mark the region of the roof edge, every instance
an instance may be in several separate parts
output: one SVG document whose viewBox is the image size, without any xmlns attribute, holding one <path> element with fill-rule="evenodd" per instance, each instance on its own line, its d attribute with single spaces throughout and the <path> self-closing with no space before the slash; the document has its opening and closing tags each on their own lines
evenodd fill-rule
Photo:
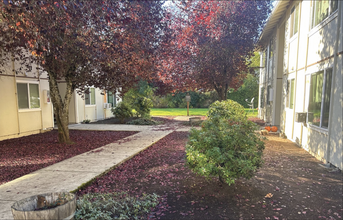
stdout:
<svg viewBox="0 0 343 220">
<path fill-rule="evenodd" d="M 287 11 L 290 0 L 278 0 L 277 3 L 274 8 L 265 25 L 259 38 L 258 43 L 259 44 L 261 44 L 268 38 L 272 31 L 278 23 L 280 19 L 280 18 L 285 14 L 283 13 Z"/>
</svg>

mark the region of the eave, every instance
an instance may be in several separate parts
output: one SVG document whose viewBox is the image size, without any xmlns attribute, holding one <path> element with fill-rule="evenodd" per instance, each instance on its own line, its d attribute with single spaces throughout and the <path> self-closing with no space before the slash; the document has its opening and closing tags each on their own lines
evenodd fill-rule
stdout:
<svg viewBox="0 0 343 220">
<path fill-rule="evenodd" d="M 259 39 L 258 44 L 262 46 L 267 44 L 274 30 L 277 26 L 280 21 L 280 19 L 284 16 L 287 9 L 291 0 L 279 0 L 274 8 L 265 25 Z"/>
</svg>

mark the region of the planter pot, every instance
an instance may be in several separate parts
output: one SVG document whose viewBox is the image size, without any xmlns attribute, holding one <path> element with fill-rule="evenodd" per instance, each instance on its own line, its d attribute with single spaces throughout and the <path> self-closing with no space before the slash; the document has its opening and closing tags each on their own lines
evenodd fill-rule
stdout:
<svg viewBox="0 0 343 220">
<path fill-rule="evenodd" d="M 69 220 L 74 219 L 76 208 L 76 198 L 74 194 L 62 192 L 56 193 L 49 193 L 37 195 L 15 202 L 11 207 L 13 216 L 15 220 L 23 219 L 27 220 L 32 219 L 47 219 Z"/>
</svg>

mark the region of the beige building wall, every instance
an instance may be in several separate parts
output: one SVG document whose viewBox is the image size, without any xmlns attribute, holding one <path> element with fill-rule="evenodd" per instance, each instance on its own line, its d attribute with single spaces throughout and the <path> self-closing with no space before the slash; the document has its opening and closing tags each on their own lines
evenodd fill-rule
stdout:
<svg viewBox="0 0 343 220">
<path fill-rule="evenodd" d="M 279 47 L 277 53 L 280 58 L 283 51 L 284 56 L 283 61 L 278 58 L 276 68 L 277 79 L 282 78 L 282 100 L 280 105 L 281 113 L 279 117 L 281 132 L 285 132 L 288 139 L 293 141 L 316 157 L 324 162 L 328 162 L 341 169 L 343 168 L 342 158 L 343 154 L 342 146 L 343 134 L 343 92 L 342 88 L 343 82 L 342 78 L 343 48 L 343 20 L 342 16 L 343 12 L 343 2 L 339 0 L 339 7 L 337 12 L 332 14 L 326 19 L 315 27 L 310 27 L 311 19 L 311 5 L 314 3 L 310 1 L 289 1 L 288 7 L 283 11 L 284 17 L 280 19 L 273 32 L 269 37 L 265 36 L 264 42 L 268 42 L 268 38 L 272 38 L 277 35 L 277 41 L 284 40 L 284 49 L 280 52 L 281 46 Z M 329 127 L 325 128 L 305 123 L 295 121 L 295 114 L 299 112 L 308 112 L 310 84 L 311 75 L 331 67 L 333 71 L 331 89 L 329 123 Z M 299 29 L 298 33 L 291 37 L 290 10 L 298 2 L 300 2 L 300 16 Z M 289 96 L 287 81 L 292 79 L 295 79 L 294 109 L 287 107 Z M 268 105 L 265 108 L 260 110 L 261 117 L 268 120 Z M 285 37 L 283 40 L 280 34 L 283 28 L 283 24 L 285 24 Z M 274 82 L 273 87 L 277 92 L 281 84 Z M 277 121 L 277 113 L 273 112 L 272 124 Z M 261 75 L 260 82 L 260 87 L 264 83 Z M 266 70 L 262 69 L 260 73 L 265 74 Z M 281 69 L 284 69 L 283 74 L 279 75 Z M 278 111 L 277 106 L 271 111 Z M 274 94 L 274 103 L 277 98 Z"/>
<path fill-rule="evenodd" d="M 15 85 L 15 79 L 13 75 L 6 76 L 2 75 L 1 77 L 0 75 L 0 94 L 2 94 L 0 97 L 0 140 L 4 138 L 9 136 L 18 134 L 19 132 L 18 121 L 18 117 L 17 102 L 15 92 L 16 94 Z"/>
<path fill-rule="evenodd" d="M 44 102 L 44 90 L 48 90 L 47 74 L 38 72 L 35 65 L 32 65 L 32 71 L 28 72 L 20 69 L 21 63 L 10 61 L 8 65 L 4 66 L 5 72 L 0 75 L 0 91 L 2 95 L 0 97 L 0 108 L 0 140 L 12 138 L 43 132 L 53 128 L 52 105 Z M 18 104 L 18 100 L 17 83 L 26 83 L 37 84 L 39 91 L 39 100 L 40 106 L 39 108 L 25 109 L 19 109 Z"/>
</svg>

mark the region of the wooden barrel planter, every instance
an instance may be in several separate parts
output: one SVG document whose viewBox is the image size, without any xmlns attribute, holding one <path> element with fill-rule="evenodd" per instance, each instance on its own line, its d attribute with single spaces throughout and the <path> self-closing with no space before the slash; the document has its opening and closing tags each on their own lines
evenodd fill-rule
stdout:
<svg viewBox="0 0 343 220">
<path fill-rule="evenodd" d="M 76 199 L 75 195 L 71 193 L 61 192 L 54 193 L 49 193 L 32 196 L 16 202 L 11 206 L 13 218 L 16 220 L 23 219 L 27 220 L 32 219 L 44 219 L 73 220 L 75 215 L 76 207 Z"/>
</svg>

